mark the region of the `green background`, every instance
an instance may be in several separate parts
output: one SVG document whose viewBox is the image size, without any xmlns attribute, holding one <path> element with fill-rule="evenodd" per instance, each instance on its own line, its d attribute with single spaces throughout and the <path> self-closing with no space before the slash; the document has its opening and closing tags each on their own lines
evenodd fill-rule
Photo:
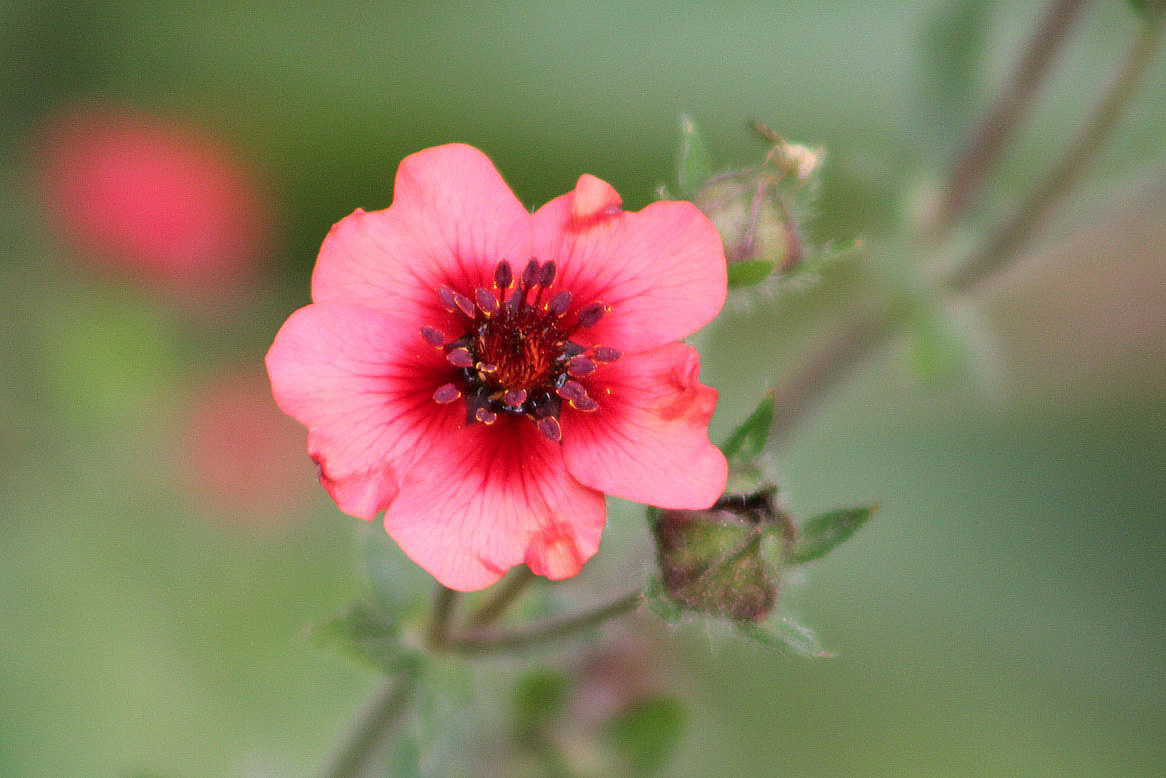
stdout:
<svg viewBox="0 0 1166 778">
<path fill-rule="evenodd" d="M 373 673 L 304 639 L 302 628 L 343 608 L 362 589 L 356 524 L 315 491 L 281 524 L 252 531 L 213 515 L 182 487 L 175 436 L 190 385 L 223 364 L 258 363 L 284 317 L 307 300 L 308 273 L 327 227 L 353 209 L 387 206 L 396 162 L 411 151 L 457 139 L 486 150 L 524 203 L 545 203 L 586 171 L 611 181 L 635 209 L 673 176 L 678 115 L 694 116 L 721 166 L 755 162 L 764 150 L 744 124 L 758 117 L 790 138 L 829 149 L 822 192 L 809 231 L 819 241 L 865 237 L 873 264 L 902 262 L 895 234 L 947 165 L 970 116 L 1007 73 L 1042 4 L 961 3 L 968 17 L 943 33 L 948 3 L 835 2 L 139 3 L 11 2 L 0 7 L 0 198 L 0 284 L 0 489 L 0 775 L 311 775 L 376 681 Z M 688 699 L 688 725 L 667 775 L 1150 775 L 1166 773 L 1165 398 L 1166 60 L 1159 61 L 1091 178 L 1044 233 L 1031 263 L 970 306 L 984 371 L 937 385 L 913 377 L 901 342 L 882 349 L 800 426 L 771 464 L 795 515 L 878 501 L 878 518 L 845 546 L 786 584 L 786 608 L 840 656 L 826 662 L 779 656 L 697 623 L 669 631 L 644 618 L 608 636 L 654 652 L 666 688 Z M 75 100 L 100 98 L 189 120 L 229 138 L 263 173 L 278 226 L 254 299 L 212 323 L 185 319 L 163 296 L 81 270 L 33 200 L 29 155 L 46 114 Z M 705 380 L 722 392 L 713 437 L 723 436 L 856 298 L 845 268 L 814 290 L 731 302 L 726 315 L 701 337 Z M 1138 25 L 1124 2 L 1094 3 L 961 240 L 971 241 L 1015 204 L 1072 134 Z M 652 561 L 647 532 L 633 508 L 615 504 L 601 553 L 566 590 L 584 599 L 624 590 Z M 482 696 L 527 665 L 553 661 L 544 657 L 487 664 L 479 671 Z M 428 580 L 397 555 L 402 593 L 428 593 Z"/>
</svg>

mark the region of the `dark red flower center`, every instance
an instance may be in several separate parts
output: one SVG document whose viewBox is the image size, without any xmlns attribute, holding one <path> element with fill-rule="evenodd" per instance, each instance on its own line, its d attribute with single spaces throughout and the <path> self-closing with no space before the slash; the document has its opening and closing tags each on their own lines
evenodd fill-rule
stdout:
<svg viewBox="0 0 1166 778">
<path fill-rule="evenodd" d="M 459 378 L 438 388 L 432 398 L 443 405 L 464 398 L 467 423 L 493 424 L 503 413 L 529 418 L 548 439 L 558 442 L 562 436 L 559 418 L 564 401 L 577 410 L 591 412 L 600 407 L 579 380 L 593 373 L 598 366 L 618 360 L 621 352 L 607 346 L 585 347 L 570 339 L 578 330 L 593 327 L 610 308 L 601 302 L 592 302 L 570 313 L 573 301 L 570 290 L 553 290 L 557 269 L 554 261 L 540 263 L 532 258 L 517 281 L 507 260 L 498 263 L 491 288 L 478 287 L 472 299 L 443 285 L 436 292 L 444 308 L 459 315 L 467 327 L 463 334 L 449 342 L 444 333 L 431 327 L 421 327 L 421 337 L 433 347 L 442 349 L 449 363 L 460 370 Z"/>
</svg>

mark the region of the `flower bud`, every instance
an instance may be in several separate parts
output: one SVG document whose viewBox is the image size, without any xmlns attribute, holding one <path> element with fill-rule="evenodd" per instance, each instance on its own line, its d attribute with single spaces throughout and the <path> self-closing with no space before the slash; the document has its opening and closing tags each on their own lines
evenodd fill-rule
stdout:
<svg viewBox="0 0 1166 778">
<path fill-rule="evenodd" d="M 675 601 L 692 610 L 740 622 L 756 622 L 765 618 L 777 603 L 780 578 L 780 553 L 771 558 L 765 553 L 767 531 L 776 528 L 786 543 L 791 539 L 792 524 L 775 503 L 776 488 L 767 488 L 752 494 L 727 494 L 706 511 L 662 510 L 656 512 L 653 529 L 657 542 L 659 563 L 665 592 Z"/>
</svg>

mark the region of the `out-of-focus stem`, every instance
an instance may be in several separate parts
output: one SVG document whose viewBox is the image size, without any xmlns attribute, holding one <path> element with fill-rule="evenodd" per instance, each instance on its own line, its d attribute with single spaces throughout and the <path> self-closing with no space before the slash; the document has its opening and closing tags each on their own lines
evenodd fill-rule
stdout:
<svg viewBox="0 0 1166 778">
<path fill-rule="evenodd" d="M 447 644 L 450 624 L 459 593 L 456 591 L 439 584 L 434 600 L 433 608 L 425 636 L 425 641 L 428 648 L 433 651 L 440 651 L 445 648 Z"/>
<path fill-rule="evenodd" d="M 789 433 L 803 414 L 856 365 L 894 332 L 894 321 L 888 312 L 869 312 L 848 323 L 827 339 L 810 360 L 790 379 L 775 390 L 774 418 L 770 434 L 774 440 L 780 440 Z"/>
<path fill-rule="evenodd" d="M 947 282 L 953 293 L 968 291 L 1015 259 L 1024 244 L 1042 224 L 1049 211 L 1067 195 L 1080 180 L 1116 127 L 1154 57 L 1162 37 L 1163 24 L 1146 22 L 1128 52 L 1118 72 L 1084 128 L 1062 158 L 1032 196 L 971 260 L 961 267 Z"/>
<path fill-rule="evenodd" d="M 968 206 L 1000 157 L 1018 124 L 1033 103 L 1035 95 L 1069 30 L 1087 4 L 1087 0 L 1053 0 L 1048 6 L 1003 91 L 979 122 L 950 173 L 943 197 L 930 225 L 928 237 L 938 244 Z"/>
<path fill-rule="evenodd" d="M 376 694 L 360 717 L 348 738 L 333 760 L 322 772 L 323 778 L 351 778 L 362 774 L 369 760 L 400 719 L 413 693 L 416 681 L 414 672 L 407 672 L 388 681 Z"/>
<path fill-rule="evenodd" d="M 484 627 L 497 620 L 534 579 L 534 575 L 527 567 L 523 566 L 516 570 L 500 584 L 499 588 L 471 617 L 468 622 L 470 627 Z"/>
<path fill-rule="evenodd" d="M 525 627 L 511 630 L 472 630 L 460 635 L 451 635 L 446 644 L 451 650 L 465 654 L 481 654 L 525 648 L 571 635 L 591 628 L 636 609 L 643 602 L 643 593 L 637 590 L 601 606 L 575 615 L 548 620 Z"/>
</svg>

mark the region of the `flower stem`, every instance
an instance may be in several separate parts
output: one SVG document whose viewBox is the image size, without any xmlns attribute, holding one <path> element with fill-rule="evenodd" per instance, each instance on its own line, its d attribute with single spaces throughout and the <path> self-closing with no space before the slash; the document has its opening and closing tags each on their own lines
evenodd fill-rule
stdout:
<svg viewBox="0 0 1166 778">
<path fill-rule="evenodd" d="M 894 333 L 894 322 L 888 312 L 869 312 L 853 320 L 827 340 L 817 353 L 805 363 L 802 369 L 775 391 L 774 419 L 770 429 L 771 439 L 781 440 L 789 433 L 804 413 L 821 400 L 826 391 L 841 380 L 853 368 Z"/>
<path fill-rule="evenodd" d="M 425 636 L 425 644 L 430 651 L 439 652 L 448 645 L 449 630 L 457 600 L 459 596 L 459 592 L 439 584 L 434 599 L 433 607 Z"/>
<path fill-rule="evenodd" d="M 949 288 L 956 293 L 970 290 L 1012 261 L 1026 242 L 1041 225 L 1044 218 L 1078 183 L 1116 127 L 1154 57 L 1161 40 L 1163 24 L 1155 21 L 1143 23 L 1116 76 L 1083 129 L 1059 162 L 1021 209 L 991 238 L 983 249 L 949 279 Z"/>
<path fill-rule="evenodd" d="M 496 592 L 472 615 L 468 621 L 470 627 L 477 628 L 486 626 L 496 621 L 536 577 L 527 567 L 523 566 L 516 570 L 504 580 Z"/>
<path fill-rule="evenodd" d="M 471 630 L 463 634 L 450 636 L 446 645 L 454 651 L 464 654 L 480 654 L 527 648 L 580 632 L 636 609 L 643 601 L 643 592 L 637 590 L 601 606 L 575 615 L 543 621 L 524 628 L 509 630 Z"/>
<path fill-rule="evenodd" d="M 354 728 L 335 758 L 322 772 L 323 778 L 350 778 L 361 774 L 370 759 L 400 719 L 414 691 L 416 679 L 414 671 L 407 671 L 391 679 L 377 692 L 359 718 Z"/>
<path fill-rule="evenodd" d="M 1067 38 L 1067 33 L 1087 4 L 1085 0 L 1053 0 L 1048 6 L 1004 89 L 995 102 L 985 113 L 951 171 L 943 198 L 929 228 L 929 237 L 936 243 L 941 242 L 966 209 L 1000 157 L 1025 113 L 1033 105 L 1036 92 L 1049 71 L 1058 50 Z"/>
</svg>

